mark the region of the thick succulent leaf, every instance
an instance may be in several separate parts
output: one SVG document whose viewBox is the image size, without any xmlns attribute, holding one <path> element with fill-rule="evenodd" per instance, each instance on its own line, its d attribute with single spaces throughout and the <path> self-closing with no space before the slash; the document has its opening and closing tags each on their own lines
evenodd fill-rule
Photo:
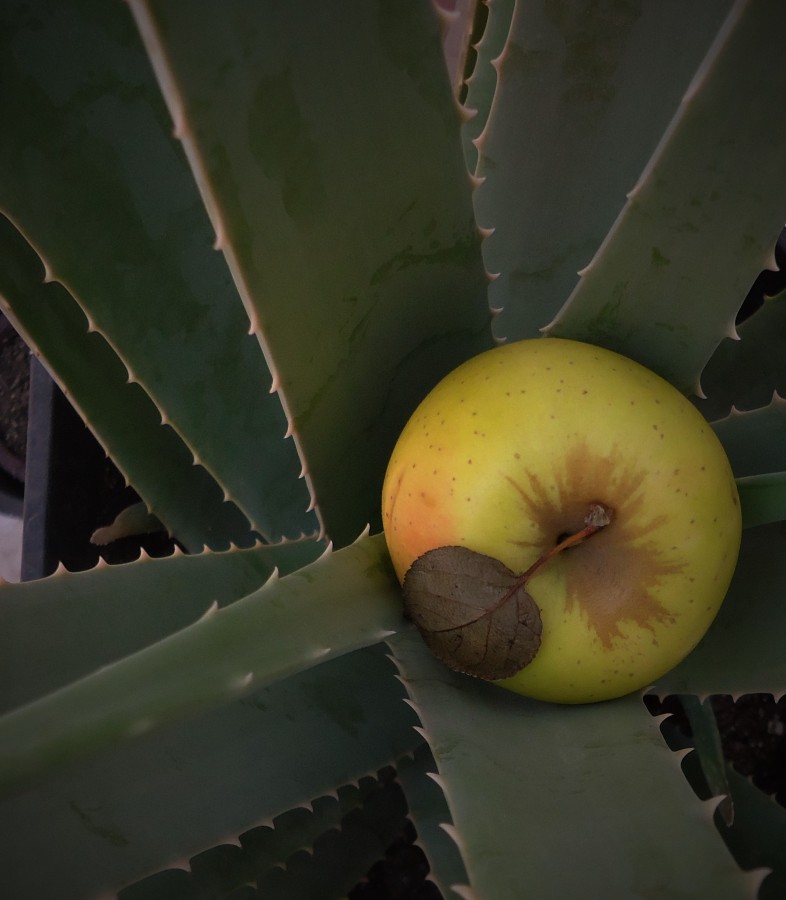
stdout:
<svg viewBox="0 0 786 900">
<path fill-rule="evenodd" d="M 740 865 L 746 869 L 771 869 L 772 873 L 765 877 L 758 895 L 759 900 L 779 900 L 786 895 L 786 809 L 772 798 L 766 795 L 729 766 L 727 777 L 732 790 L 735 809 L 735 818 L 731 828 L 720 821 L 718 827 Z"/>
<path fill-rule="evenodd" d="M 292 856 L 305 848 L 311 848 L 319 837 L 332 829 L 339 829 L 343 818 L 354 811 L 360 809 L 368 798 L 380 788 L 380 783 L 375 777 L 365 776 L 356 783 L 339 787 L 329 796 L 323 796 L 312 801 L 307 805 L 292 809 L 274 818 L 269 825 L 260 826 L 241 835 L 240 842 L 243 849 L 253 862 L 253 867 L 257 872 L 266 873 L 277 867 L 283 868 Z"/>
<path fill-rule="evenodd" d="M 272 369 L 327 533 L 339 546 L 352 538 L 366 522 L 379 523 L 379 495 L 387 459 L 405 418 L 440 376 L 491 342 L 486 284 L 459 137 L 459 121 L 442 54 L 439 23 L 432 6 L 419 0 L 353 0 L 336 9 L 317 0 L 252 4 L 239 0 L 195 8 L 191 2 L 130 2 L 216 230 L 217 238 Z"/>
<path fill-rule="evenodd" d="M 388 769 L 377 778 L 365 777 L 357 785 L 341 787 L 334 797 L 317 798 L 308 808 L 294 809 L 276 818 L 270 827 L 262 826 L 240 836 L 240 845 L 224 844 L 204 851 L 188 861 L 190 871 L 170 870 L 156 874 L 120 892 L 117 900 L 155 900 L 170 896 L 174 884 L 183 900 L 219 900 L 236 896 L 231 892 L 252 883 L 266 900 L 290 900 L 297 897 L 343 898 L 384 855 L 387 848 L 404 829 L 406 806 L 401 789 Z"/>
<path fill-rule="evenodd" d="M 4 711 L 26 703 L 149 645 L 196 621 L 213 602 L 223 607 L 261 587 L 276 571 L 283 576 L 315 560 L 324 550 L 322 543 L 305 541 L 187 557 L 180 553 L 161 559 L 143 558 L 134 563 L 112 566 L 102 564 L 88 572 L 68 573 L 62 569 L 50 577 L 31 582 L 0 584 L 0 710 Z"/>
<path fill-rule="evenodd" d="M 454 92 L 457 96 L 460 94 L 471 54 L 471 39 L 477 10 L 483 0 L 434 0 L 434 4 L 441 16 L 443 24 L 443 33 L 442 42 L 449 75 Z"/>
<path fill-rule="evenodd" d="M 697 401 L 697 406 L 708 419 L 717 419 L 727 415 L 733 406 L 740 410 L 749 410 L 766 405 L 775 391 L 786 397 L 786 355 L 783 350 L 786 345 L 786 292 L 775 298 L 766 300 L 762 308 L 738 327 L 740 341 L 726 340 L 719 346 L 702 374 L 701 383 L 706 399 Z"/>
<path fill-rule="evenodd" d="M 402 700 L 403 690 L 382 645 L 343 656 L 187 722 L 149 733 L 62 772 L 0 801 L 0 831 L 3 835 L 3 864 L 0 873 L 3 897 L 93 900 L 99 895 L 114 896 L 116 889 L 168 866 L 188 867 L 188 858 L 218 844 L 244 845 L 247 836 L 287 810 L 304 804 L 389 763 L 423 741 L 412 727 L 416 717 Z"/>
<path fill-rule="evenodd" d="M 710 698 L 700 698 L 689 694 L 678 697 L 689 722 L 699 766 L 710 796 L 721 798 L 716 811 L 724 823 L 731 824 L 734 818 L 734 805 L 728 778 L 728 768 L 725 761 L 721 737 L 716 716 Z"/>
<path fill-rule="evenodd" d="M 122 473 L 185 547 L 195 552 L 207 545 L 219 548 L 248 537 L 249 523 L 233 504 L 224 502 L 224 492 L 202 467 L 193 465 L 193 457 L 173 430 L 161 424 L 161 414 L 138 384 L 129 383 L 126 369 L 100 334 L 89 333 L 85 315 L 64 288 L 56 282 L 45 284 L 42 262 L 7 218 L 0 216 L 0 305 L 29 346 L 44 358 L 51 372 L 91 428 Z"/>
<path fill-rule="evenodd" d="M 408 629 L 389 642 L 436 759 L 474 896 L 516 900 L 524 893 L 537 898 L 663 896 L 742 898 L 748 896 L 745 876 L 740 873 L 713 826 L 707 810 L 696 800 L 681 772 L 675 756 L 665 747 L 655 722 L 637 696 L 595 705 L 564 707 L 528 701 L 498 687 L 452 674 L 430 656 L 417 635 Z M 555 860 L 570 860 L 570 865 L 555 865 Z"/>
<path fill-rule="evenodd" d="M 657 681 L 655 688 L 659 694 L 681 693 L 710 694 L 773 693 L 779 696 L 786 688 L 786 658 L 784 654 L 782 637 L 786 630 L 786 606 L 783 602 L 783 585 L 786 578 L 786 523 L 777 524 L 744 530 L 739 561 L 727 596 L 716 619 L 703 639 L 681 664 Z"/>
<path fill-rule="evenodd" d="M 730 461 L 734 474 L 737 478 L 753 475 L 759 475 L 780 471 L 786 466 L 786 400 L 775 394 L 766 406 L 742 412 L 734 409 L 724 418 L 712 423 L 713 429 L 722 443 Z"/>
<path fill-rule="evenodd" d="M 474 64 L 471 75 L 467 78 L 465 91 L 461 101 L 470 117 L 462 129 L 465 155 L 470 172 L 477 172 L 478 152 L 475 143 L 485 128 L 496 92 L 498 76 L 496 62 L 505 47 L 516 0 L 479 0 L 476 11 L 476 31 L 482 29 L 481 35 L 476 37 Z"/>
<path fill-rule="evenodd" d="M 282 579 L 274 578 L 255 592 L 221 610 L 215 603 L 193 624 L 62 689 L 7 714 L 0 721 L 0 785 L 6 789 L 23 779 L 159 726 L 213 708 L 354 649 L 374 644 L 396 630 L 402 621 L 399 595 L 382 536 L 364 537 L 342 551 L 330 554 Z"/>
<path fill-rule="evenodd" d="M 436 763 L 427 743 L 422 743 L 410 757 L 404 758 L 397 765 L 398 778 L 405 792 L 410 818 L 417 832 L 417 843 L 425 851 L 430 867 L 429 880 L 434 882 L 447 900 L 456 896 L 451 890 L 451 885 L 467 883 L 467 875 L 457 845 L 449 833 L 452 825 L 444 793 L 440 786 Z"/>
<path fill-rule="evenodd" d="M 786 521 L 786 471 L 748 476 L 737 480 L 741 506 L 743 528 L 749 528 L 775 522 Z"/>
<path fill-rule="evenodd" d="M 384 857 L 386 850 L 404 830 L 406 815 L 406 802 L 400 787 L 388 775 L 387 782 L 369 794 L 364 803 L 344 817 L 340 828 L 320 834 L 312 845 L 304 844 L 286 860 L 286 869 L 276 868 L 264 873 L 257 879 L 260 895 L 271 900 L 290 900 L 294 898 L 324 897 L 342 900 L 354 886 L 361 882 L 373 865 Z"/>
<path fill-rule="evenodd" d="M 555 316 L 576 284 L 578 270 L 588 265 L 624 205 L 625 197 L 643 170 L 729 7 L 729 0 L 692 2 L 689 16 L 678 3 L 610 5 L 577 0 L 560 3 L 519 1 L 516 5 L 507 45 L 497 60 L 498 85 L 486 127 L 476 142 L 481 155 L 476 173 L 485 179 L 474 196 L 479 224 L 495 230 L 482 247 L 488 271 L 501 274 L 490 288 L 491 306 L 504 309 L 494 324 L 497 336 L 512 339 L 532 337 Z M 571 318 L 565 326 L 565 336 L 587 334 Z M 648 272 L 649 256 L 643 263 L 635 256 L 635 267 Z M 646 311 L 640 318 L 646 323 L 651 315 Z"/>
<path fill-rule="evenodd" d="M 786 6 L 778 0 L 738 1 L 734 6 L 659 145 L 600 250 L 582 274 L 581 281 L 547 333 L 582 339 L 617 350 L 657 371 L 682 390 L 700 393 L 699 375 L 723 337 L 733 335 L 735 315 L 755 277 L 772 261 L 774 246 L 786 213 L 786 175 L 783 164 L 786 141 L 786 117 L 776 114 L 786 90 L 786 70 L 771 63 L 781 55 L 780 35 L 786 26 Z"/>
<path fill-rule="evenodd" d="M 0 16 L 0 114 L 15 127 L 5 129 L 0 144 L 0 206 L 28 238 L 45 263 L 48 279 L 60 281 L 84 309 L 90 327 L 105 336 L 134 380 L 153 398 L 162 418 L 180 434 L 196 460 L 206 467 L 261 534 L 271 539 L 284 534 L 291 537 L 316 529 L 315 516 L 306 514 L 309 494 L 299 478 L 300 464 L 292 442 L 283 440 L 287 425 L 279 400 L 270 394 L 271 377 L 254 339 L 248 335 L 248 320 L 221 256 L 211 251 L 212 231 L 186 162 L 173 138 L 167 113 L 126 5 L 95 0 L 66 4 L 52 2 L 4 4 Z M 30 318 L 47 317 L 58 293 L 40 292 L 24 299 Z M 82 409 L 95 402 L 84 389 L 85 371 L 65 385 Z M 136 469 L 145 464 L 160 476 L 154 455 L 142 454 Z M 169 509 L 156 508 L 156 513 L 169 525 Z M 101 434 L 104 418 L 90 424 Z M 112 447 L 130 454 L 134 448 Z M 113 404 L 122 410 L 122 395 Z"/>
</svg>

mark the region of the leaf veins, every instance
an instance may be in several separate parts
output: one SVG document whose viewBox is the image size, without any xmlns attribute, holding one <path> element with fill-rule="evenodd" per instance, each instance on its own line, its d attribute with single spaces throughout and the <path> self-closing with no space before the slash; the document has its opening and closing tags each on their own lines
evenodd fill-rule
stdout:
<svg viewBox="0 0 786 900">
<path fill-rule="evenodd" d="M 460 546 L 435 548 L 419 557 L 409 569 L 403 584 L 405 613 L 414 622 L 432 653 L 451 669 L 488 680 L 510 677 L 523 668 L 534 658 L 540 646 L 542 626 L 539 608 L 525 588 L 522 579 L 496 559 Z"/>
</svg>

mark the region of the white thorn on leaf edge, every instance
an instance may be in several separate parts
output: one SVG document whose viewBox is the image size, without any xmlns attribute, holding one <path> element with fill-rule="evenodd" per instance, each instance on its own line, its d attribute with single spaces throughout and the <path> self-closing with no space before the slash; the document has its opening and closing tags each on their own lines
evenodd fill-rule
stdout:
<svg viewBox="0 0 786 900">
<path fill-rule="evenodd" d="M 714 819 L 715 811 L 728 796 L 727 794 L 722 793 L 700 802 L 702 810 L 708 822 L 712 823 Z"/>
<path fill-rule="evenodd" d="M 449 823 L 440 823 L 439 827 L 451 838 L 461 852 L 463 848 L 463 842 L 457 830 L 453 824 Z"/>
<path fill-rule="evenodd" d="M 695 751 L 695 747 L 688 747 L 672 751 L 666 745 L 665 749 L 676 762 L 681 766 L 683 759 L 687 756 Z"/>
<path fill-rule="evenodd" d="M 460 121 L 463 126 L 467 124 L 478 115 L 478 108 L 470 107 L 457 103 L 456 105 L 459 111 Z"/>
<path fill-rule="evenodd" d="M 230 689 L 234 691 L 243 691 L 247 689 L 253 681 L 253 672 L 249 672 L 232 680 L 229 685 Z"/>
<path fill-rule="evenodd" d="M 197 620 L 197 622 L 205 622 L 209 619 L 213 619 L 218 611 L 218 603 L 215 599 L 202 614 Z"/>
<path fill-rule="evenodd" d="M 766 877 L 772 873 L 773 869 L 768 867 L 759 867 L 750 870 L 742 872 L 743 877 L 749 884 L 751 890 L 750 897 L 753 899 L 758 897 L 761 886 Z"/>
<path fill-rule="evenodd" d="M 450 889 L 459 896 L 463 900 L 479 900 L 477 895 L 469 885 L 460 885 L 456 884 L 450 886 Z"/>
<path fill-rule="evenodd" d="M 218 251 L 222 250 L 227 245 L 225 229 L 222 221 L 220 219 L 216 224 L 214 241 L 213 242 L 213 250 Z"/>
<path fill-rule="evenodd" d="M 445 794 L 446 791 L 446 786 L 444 780 L 440 774 L 436 772 L 426 772 L 427 777 L 431 779 Z"/>
</svg>

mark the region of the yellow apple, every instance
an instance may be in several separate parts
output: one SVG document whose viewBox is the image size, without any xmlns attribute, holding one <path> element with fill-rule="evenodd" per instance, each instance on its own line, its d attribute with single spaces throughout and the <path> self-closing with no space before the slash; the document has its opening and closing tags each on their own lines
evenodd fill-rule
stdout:
<svg viewBox="0 0 786 900">
<path fill-rule="evenodd" d="M 541 645 L 529 665 L 496 683 L 528 696 L 563 703 L 599 701 L 646 687 L 684 658 L 703 636 L 723 600 L 737 560 L 741 531 L 739 500 L 731 468 L 718 439 L 699 412 L 673 386 L 641 365 L 610 351 L 577 341 L 543 338 L 502 345 L 466 362 L 442 380 L 417 408 L 399 438 L 390 461 L 383 488 L 383 524 L 390 554 L 400 581 L 416 559 L 436 548 L 458 546 L 495 558 L 515 573 L 523 573 L 546 556 L 525 586 L 540 610 L 542 625 Z M 559 553 L 549 554 L 566 536 L 581 533 L 588 515 L 598 504 L 609 513 L 610 524 Z"/>
</svg>

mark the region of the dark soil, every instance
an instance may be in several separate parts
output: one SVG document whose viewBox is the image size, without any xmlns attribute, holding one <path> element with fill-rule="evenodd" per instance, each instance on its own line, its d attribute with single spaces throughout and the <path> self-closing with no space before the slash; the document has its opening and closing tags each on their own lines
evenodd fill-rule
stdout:
<svg viewBox="0 0 786 900">
<path fill-rule="evenodd" d="M 769 795 L 773 795 L 780 804 L 786 806 L 786 694 L 776 701 L 771 694 L 751 694 L 741 696 L 736 702 L 729 695 L 717 695 L 710 698 L 718 724 L 725 759 L 740 774 L 751 779 L 756 786 Z M 672 715 L 669 727 L 676 730 L 677 737 L 684 746 L 692 743 L 691 728 L 678 696 L 667 696 L 661 701 L 652 695 L 645 699 L 652 715 L 667 713 Z"/>
</svg>

